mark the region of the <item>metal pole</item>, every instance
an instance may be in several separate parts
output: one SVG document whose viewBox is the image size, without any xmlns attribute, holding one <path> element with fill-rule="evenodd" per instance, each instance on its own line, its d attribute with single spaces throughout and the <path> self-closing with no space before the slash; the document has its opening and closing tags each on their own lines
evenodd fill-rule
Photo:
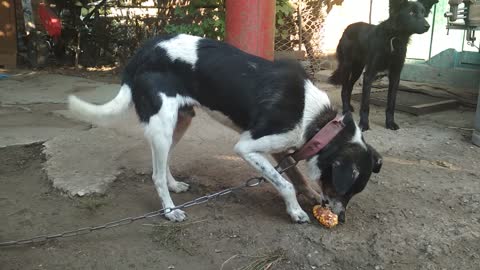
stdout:
<svg viewBox="0 0 480 270">
<path fill-rule="evenodd" d="M 472 137 L 472 143 L 480 147 L 480 85 L 479 88 L 479 94 L 477 102 L 476 117 L 475 115 L 474 129 Z"/>
<path fill-rule="evenodd" d="M 369 24 L 373 23 L 372 22 L 372 12 L 373 0 L 370 0 L 370 4 L 369 15 Z"/>
<path fill-rule="evenodd" d="M 434 31 L 435 27 L 435 23 L 436 13 L 437 5 L 434 5 L 433 16 L 433 20 L 432 24 L 431 35 L 429 51 L 428 62 L 431 58 L 433 42 Z"/>
</svg>

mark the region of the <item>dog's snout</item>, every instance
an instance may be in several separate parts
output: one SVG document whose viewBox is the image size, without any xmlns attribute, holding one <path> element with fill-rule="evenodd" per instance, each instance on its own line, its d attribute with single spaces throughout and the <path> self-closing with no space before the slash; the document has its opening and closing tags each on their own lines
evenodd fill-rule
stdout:
<svg viewBox="0 0 480 270">
<path fill-rule="evenodd" d="M 345 223 L 346 217 L 345 211 L 341 211 L 338 216 L 338 219 L 340 223 Z"/>
<path fill-rule="evenodd" d="M 430 27 L 430 24 L 427 22 L 425 22 L 424 27 L 425 31 L 428 31 Z"/>
</svg>

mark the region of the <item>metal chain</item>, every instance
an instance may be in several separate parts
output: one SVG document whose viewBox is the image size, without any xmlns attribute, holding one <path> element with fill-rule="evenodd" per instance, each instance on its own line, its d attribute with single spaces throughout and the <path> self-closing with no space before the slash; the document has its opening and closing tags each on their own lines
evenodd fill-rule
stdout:
<svg viewBox="0 0 480 270">
<path fill-rule="evenodd" d="M 259 186 L 261 184 L 265 181 L 265 177 L 254 177 L 245 181 L 244 184 L 200 197 L 176 206 L 172 208 L 164 208 L 135 217 L 129 217 L 114 221 L 109 222 L 102 225 L 96 226 L 85 227 L 56 234 L 44 235 L 40 235 L 25 239 L 4 242 L 0 242 L 0 247 L 4 247 L 17 246 L 45 242 L 52 239 L 71 237 L 90 233 L 96 231 L 111 228 L 127 225 L 136 221 L 140 220 L 164 215 L 176 209 L 183 209 L 197 205 L 199 205 L 241 189 Z M 274 168 L 281 174 L 282 174 L 289 169 L 296 166 L 297 162 L 287 156 Z"/>
</svg>

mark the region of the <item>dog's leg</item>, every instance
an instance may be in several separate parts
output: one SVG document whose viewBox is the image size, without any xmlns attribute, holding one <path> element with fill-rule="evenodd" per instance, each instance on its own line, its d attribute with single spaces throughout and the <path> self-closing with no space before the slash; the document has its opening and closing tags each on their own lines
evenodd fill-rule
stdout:
<svg viewBox="0 0 480 270">
<path fill-rule="evenodd" d="M 288 213 L 295 222 L 300 223 L 309 222 L 309 217 L 301 208 L 297 200 L 295 190 L 292 184 L 286 180 L 279 174 L 268 160 L 263 154 L 277 152 L 285 150 L 285 145 L 291 143 L 281 135 L 275 135 L 265 136 L 255 140 L 252 139 L 249 132 L 243 133 L 239 142 L 235 146 L 235 151 L 247 162 L 258 171 L 274 186 L 284 199 Z"/>
<path fill-rule="evenodd" d="M 145 127 L 145 134 L 150 143 L 152 149 L 153 171 L 152 177 L 157 191 L 162 202 L 163 208 L 172 208 L 175 206 L 169 193 L 167 182 L 168 155 L 170 148 L 172 145 L 172 139 L 177 119 L 178 104 L 175 98 L 170 98 L 163 95 L 162 97 L 162 106 L 159 112 L 155 115 L 151 117 L 148 123 Z M 181 221 L 185 219 L 185 215 L 184 211 L 178 209 L 170 212 L 165 215 L 170 221 Z"/>
<path fill-rule="evenodd" d="M 386 116 L 386 128 L 389 129 L 394 130 L 398 130 L 399 126 L 395 123 L 394 119 L 394 115 L 396 100 L 397 91 L 399 86 L 401 69 L 396 68 L 390 70 L 388 75 L 389 79 L 389 84 L 387 101 Z"/>
<path fill-rule="evenodd" d="M 354 62 L 351 66 L 350 78 L 347 78 L 348 81 L 344 82 L 343 86 L 342 87 L 342 93 L 343 113 L 349 112 L 347 111 L 353 112 L 354 110 L 353 106 L 351 104 L 351 96 L 353 89 L 354 85 L 359 78 L 362 72 L 364 67 L 362 64 Z"/>
<path fill-rule="evenodd" d="M 351 106 L 350 101 L 353 84 L 351 88 L 350 84 L 351 70 L 351 65 L 348 65 L 343 68 L 343 72 L 345 73 L 342 79 L 342 88 L 341 93 L 343 112 L 344 114 L 350 111 L 353 112 L 353 106 Z"/>
<path fill-rule="evenodd" d="M 373 69 L 368 66 L 364 74 L 363 84 L 362 95 L 360 113 L 360 119 L 359 126 L 363 132 L 369 129 L 369 106 L 371 87 L 376 74 L 376 73 Z"/>
<path fill-rule="evenodd" d="M 323 196 L 318 193 L 310 186 L 309 182 L 305 179 L 303 175 L 296 166 L 288 169 L 285 173 L 293 184 L 297 192 L 302 194 L 310 200 L 317 204 L 322 204 Z M 282 152 L 280 153 L 272 154 L 272 156 L 277 162 L 281 162 L 287 154 L 287 152 Z"/>
<path fill-rule="evenodd" d="M 173 149 L 183 136 L 190 125 L 193 117 L 191 113 L 187 112 L 179 111 L 177 123 L 174 131 L 173 138 L 173 143 L 169 155 L 168 160 L 168 164 L 170 164 L 171 157 Z M 180 181 L 176 181 L 172 174 L 171 175 L 170 166 L 167 166 L 167 184 L 170 191 L 177 193 L 183 192 L 188 190 L 189 184 Z"/>
</svg>

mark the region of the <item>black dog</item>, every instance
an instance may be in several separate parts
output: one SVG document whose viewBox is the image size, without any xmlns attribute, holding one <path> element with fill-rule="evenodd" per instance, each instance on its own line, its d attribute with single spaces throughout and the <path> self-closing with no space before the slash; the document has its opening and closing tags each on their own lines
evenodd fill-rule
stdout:
<svg viewBox="0 0 480 270">
<path fill-rule="evenodd" d="M 353 111 L 350 101 L 353 86 L 360 76 L 365 66 L 360 113 L 360 128 L 364 131 L 369 129 L 369 102 L 372 83 L 375 79 L 377 72 L 387 70 L 389 80 L 388 97 L 386 113 L 386 128 L 394 130 L 400 129 L 394 121 L 395 100 L 400 79 L 400 74 L 405 61 L 408 43 L 411 35 L 425 33 L 430 27 L 426 19 L 432 7 L 439 0 L 419 0 L 415 2 L 410 2 L 406 0 L 390 0 L 389 18 L 377 26 L 361 22 L 349 25 L 344 32 L 337 47 L 337 54 L 338 66 L 329 79 L 330 84 L 342 85 L 342 100 L 344 112 Z"/>
</svg>

